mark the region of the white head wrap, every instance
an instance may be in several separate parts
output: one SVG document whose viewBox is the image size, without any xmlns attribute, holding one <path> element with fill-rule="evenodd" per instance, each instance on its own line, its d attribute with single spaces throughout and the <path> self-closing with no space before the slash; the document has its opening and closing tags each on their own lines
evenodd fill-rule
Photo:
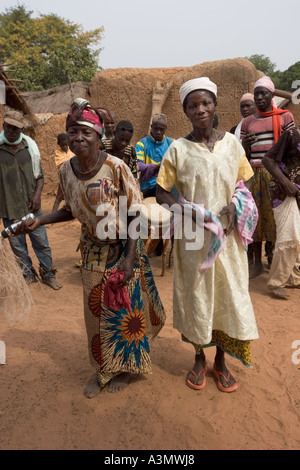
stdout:
<svg viewBox="0 0 300 470">
<path fill-rule="evenodd" d="M 217 98 L 217 88 L 216 84 L 211 81 L 208 77 L 199 77 L 201 78 L 192 79 L 184 83 L 179 90 L 180 98 L 183 105 L 185 99 L 187 95 L 193 91 L 198 90 L 206 90 L 212 92 Z"/>
</svg>

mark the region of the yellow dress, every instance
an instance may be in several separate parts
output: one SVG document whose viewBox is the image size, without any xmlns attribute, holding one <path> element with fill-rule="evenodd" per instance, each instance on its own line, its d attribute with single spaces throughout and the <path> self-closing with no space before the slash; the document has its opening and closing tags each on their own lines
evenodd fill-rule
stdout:
<svg viewBox="0 0 300 470">
<path fill-rule="evenodd" d="M 182 335 L 184 340 L 188 340 L 199 348 L 217 345 L 233 356 L 238 358 L 247 366 L 251 366 L 250 341 L 258 338 L 257 326 L 248 288 L 248 270 L 247 253 L 235 229 L 226 239 L 225 247 L 216 260 L 213 267 L 200 277 L 199 268 L 206 257 L 211 233 L 205 230 L 203 248 L 198 250 L 186 249 L 189 241 L 184 238 L 174 240 L 174 284 L 173 325 Z M 226 133 L 222 140 L 217 141 L 212 152 L 203 144 L 192 142 L 182 137 L 173 143 L 167 152 L 156 183 L 169 193 L 175 185 L 180 195 L 189 201 L 202 205 L 216 215 L 226 206 L 230 204 L 238 180 L 248 181 L 253 173 L 241 145 L 233 135 Z M 227 217 L 221 223 L 226 227 Z"/>
</svg>

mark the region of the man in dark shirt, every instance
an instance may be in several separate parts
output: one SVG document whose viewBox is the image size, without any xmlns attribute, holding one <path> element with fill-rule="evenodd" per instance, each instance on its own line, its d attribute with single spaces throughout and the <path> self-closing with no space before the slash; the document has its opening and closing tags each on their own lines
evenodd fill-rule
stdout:
<svg viewBox="0 0 300 470">
<path fill-rule="evenodd" d="M 5 228 L 31 212 L 36 216 L 41 215 L 41 196 L 44 183 L 44 178 L 38 149 L 36 143 L 22 132 L 24 125 L 24 117 L 19 111 L 8 109 L 5 113 L 2 133 L 0 135 L 0 216 L 3 220 L 3 224 Z M 52 266 L 52 255 L 45 227 L 41 227 L 30 235 L 32 247 L 39 261 L 39 270 L 42 282 L 57 290 L 63 287 L 55 279 L 56 270 Z M 25 234 L 9 239 L 10 245 L 21 266 L 25 280 L 29 284 L 37 281 L 37 274 L 29 254 Z"/>
</svg>

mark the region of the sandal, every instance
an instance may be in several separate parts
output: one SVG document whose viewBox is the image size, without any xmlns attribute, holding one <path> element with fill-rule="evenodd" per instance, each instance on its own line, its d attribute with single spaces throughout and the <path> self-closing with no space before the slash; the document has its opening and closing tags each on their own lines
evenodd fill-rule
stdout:
<svg viewBox="0 0 300 470">
<path fill-rule="evenodd" d="M 212 370 L 213 374 L 214 374 L 218 381 L 217 385 L 220 391 L 224 392 L 225 393 L 230 393 L 236 390 L 237 390 L 238 386 L 237 382 L 236 382 L 232 385 L 229 387 L 224 387 L 221 382 L 220 379 L 220 377 L 224 378 L 224 379 L 227 384 L 229 380 L 232 375 L 231 374 L 229 370 L 228 373 L 227 377 L 223 374 L 215 369 L 215 366 Z"/>
<path fill-rule="evenodd" d="M 199 372 L 199 374 L 196 374 L 193 369 L 188 373 L 191 374 L 196 378 L 196 383 L 197 381 L 201 375 L 201 374 L 205 374 L 204 375 L 203 383 L 200 385 L 195 384 L 188 379 L 188 376 L 186 382 L 188 386 L 189 387 L 195 390 L 203 390 L 206 385 L 206 375 L 209 370 L 209 366 L 207 364 L 206 367 Z"/>
</svg>

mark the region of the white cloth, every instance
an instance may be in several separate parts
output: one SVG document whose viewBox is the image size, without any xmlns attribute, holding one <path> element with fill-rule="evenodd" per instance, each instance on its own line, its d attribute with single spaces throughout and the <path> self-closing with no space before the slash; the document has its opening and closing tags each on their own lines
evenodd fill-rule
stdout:
<svg viewBox="0 0 300 470">
<path fill-rule="evenodd" d="M 200 77 L 202 78 L 198 78 L 190 80 L 184 83 L 181 87 L 179 91 L 181 101 L 183 105 L 183 103 L 187 95 L 193 91 L 198 90 L 207 90 L 211 92 L 217 97 L 217 86 L 207 77 Z"/>
<path fill-rule="evenodd" d="M 295 197 L 286 197 L 282 204 L 273 209 L 276 226 L 277 235 L 272 264 L 269 275 L 268 286 L 271 289 L 287 286 L 300 286 L 300 272 L 299 268 L 300 260 L 300 211 Z"/>
<path fill-rule="evenodd" d="M 0 341 L 0 365 L 5 365 L 6 363 L 6 350 L 5 343 L 2 341 Z"/>
<path fill-rule="evenodd" d="M 208 231 L 204 231 L 204 244 L 202 249 L 186 249 L 190 242 L 185 236 L 174 240 L 174 253 L 173 325 L 178 331 L 195 344 L 207 345 L 211 342 L 213 330 L 221 331 L 230 337 L 244 341 L 258 339 L 257 325 L 249 292 L 249 283 L 247 253 L 235 229 L 226 239 L 226 244 L 213 265 L 203 276 L 199 276 L 199 268 L 205 260 L 208 252 L 211 236 Z M 243 179 L 239 174 L 239 169 L 244 158 L 244 150 L 239 142 L 232 134 L 226 133 L 223 139 L 216 143 L 214 150 L 210 152 L 204 144 L 195 143 L 183 138 L 176 140 L 167 150 L 158 178 L 157 183 L 166 190 L 171 189 L 175 184 L 178 191 L 184 198 L 197 204 L 202 204 L 216 215 L 231 202 L 237 180 Z M 221 217 L 222 226 L 227 227 L 227 217 Z M 247 162 L 248 173 L 252 176 L 251 168 Z"/>
<path fill-rule="evenodd" d="M 237 125 L 235 132 L 235 135 L 238 139 L 240 143 L 242 142 L 241 137 L 240 138 L 242 124 L 243 120 Z"/>
</svg>

